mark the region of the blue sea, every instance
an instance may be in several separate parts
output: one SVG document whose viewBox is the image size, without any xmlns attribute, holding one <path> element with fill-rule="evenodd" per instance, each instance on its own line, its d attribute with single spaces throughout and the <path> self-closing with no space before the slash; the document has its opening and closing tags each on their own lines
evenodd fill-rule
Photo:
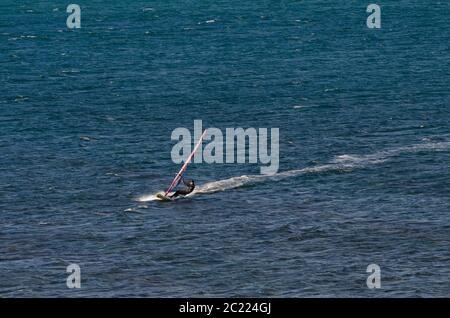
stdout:
<svg viewBox="0 0 450 318">
<path fill-rule="evenodd" d="M 68 1 L 0 1 L 0 297 L 448 297 L 450 293 L 450 3 L 446 1 L 377 1 L 381 8 L 381 29 L 369 29 L 366 24 L 368 1 L 268 1 L 174 1 L 76 0 L 81 8 L 81 29 L 69 29 L 66 25 Z M 167 204 L 152 200 L 155 193 L 166 189 L 181 166 L 171 161 L 172 131 L 181 126 L 192 131 L 195 119 L 202 120 L 204 128 L 280 128 L 279 172 L 273 176 L 260 175 L 261 164 L 190 164 L 185 175 L 196 180 L 197 188 L 193 195 Z M 67 265 L 78 264 L 81 270 L 81 288 L 67 288 Z M 380 267 L 381 288 L 368 289 L 366 268 L 373 263 Z"/>
</svg>

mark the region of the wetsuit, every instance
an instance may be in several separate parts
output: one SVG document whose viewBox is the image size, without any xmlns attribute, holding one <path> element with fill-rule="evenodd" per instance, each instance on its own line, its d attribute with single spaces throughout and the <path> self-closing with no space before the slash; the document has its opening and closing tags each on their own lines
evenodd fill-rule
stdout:
<svg viewBox="0 0 450 318">
<path fill-rule="evenodd" d="M 169 197 L 174 198 L 175 198 L 179 196 L 179 195 L 183 195 L 184 196 L 190 193 L 195 189 L 195 185 L 193 180 L 189 179 L 188 180 L 184 180 L 182 177 L 180 181 L 184 181 L 183 182 L 186 186 L 186 188 L 179 190 L 178 190 L 171 196 Z"/>
</svg>

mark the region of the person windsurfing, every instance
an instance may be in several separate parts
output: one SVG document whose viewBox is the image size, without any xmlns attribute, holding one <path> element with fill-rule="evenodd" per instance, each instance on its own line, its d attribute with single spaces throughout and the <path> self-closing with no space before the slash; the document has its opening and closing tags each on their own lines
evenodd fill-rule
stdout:
<svg viewBox="0 0 450 318">
<path fill-rule="evenodd" d="M 195 182 L 191 179 L 186 180 L 181 176 L 186 169 L 188 165 L 191 161 L 195 154 L 195 153 L 202 143 L 204 137 L 205 137 L 207 130 L 204 130 L 203 134 L 200 137 L 194 149 L 186 160 L 182 167 L 173 180 L 167 191 L 156 194 L 156 196 L 159 200 L 164 201 L 170 200 L 181 195 L 185 196 L 195 190 Z M 182 181 L 186 185 L 186 189 L 177 190 L 173 195 L 169 196 L 169 194 L 173 188 L 177 186 Z"/>
<path fill-rule="evenodd" d="M 195 185 L 194 180 L 190 179 L 185 180 L 181 175 L 179 182 L 178 180 L 177 186 L 182 180 L 183 183 L 186 187 L 183 189 L 177 190 L 174 194 L 169 197 L 171 198 L 175 198 L 181 195 L 185 196 L 190 193 L 195 189 Z"/>
</svg>

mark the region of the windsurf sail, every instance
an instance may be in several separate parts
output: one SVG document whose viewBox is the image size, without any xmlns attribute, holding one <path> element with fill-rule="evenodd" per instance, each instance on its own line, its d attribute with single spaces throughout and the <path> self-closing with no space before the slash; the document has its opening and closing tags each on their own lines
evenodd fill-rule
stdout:
<svg viewBox="0 0 450 318">
<path fill-rule="evenodd" d="M 206 134 L 206 130 L 207 132 L 206 128 L 199 140 L 191 153 L 180 170 L 177 174 L 173 180 L 171 184 L 165 193 L 165 196 L 167 196 L 171 190 L 175 187 L 181 178 L 181 177 L 183 173 L 186 169 L 188 165 L 191 161 L 194 156 L 194 155 L 198 148 L 201 144 Z"/>
</svg>

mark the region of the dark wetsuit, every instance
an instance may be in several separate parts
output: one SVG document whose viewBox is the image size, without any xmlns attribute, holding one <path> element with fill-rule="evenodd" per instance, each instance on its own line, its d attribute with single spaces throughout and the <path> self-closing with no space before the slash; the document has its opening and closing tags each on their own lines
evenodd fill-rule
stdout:
<svg viewBox="0 0 450 318">
<path fill-rule="evenodd" d="M 180 196 L 178 195 L 182 195 L 184 196 L 190 193 L 195 189 L 195 185 L 193 180 L 189 179 L 188 180 L 184 180 L 182 177 L 180 181 L 184 181 L 183 182 L 186 186 L 186 188 L 179 190 L 178 190 L 170 197 L 173 198 Z"/>
</svg>

